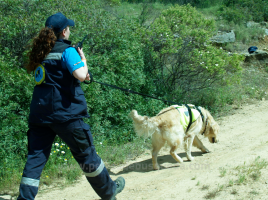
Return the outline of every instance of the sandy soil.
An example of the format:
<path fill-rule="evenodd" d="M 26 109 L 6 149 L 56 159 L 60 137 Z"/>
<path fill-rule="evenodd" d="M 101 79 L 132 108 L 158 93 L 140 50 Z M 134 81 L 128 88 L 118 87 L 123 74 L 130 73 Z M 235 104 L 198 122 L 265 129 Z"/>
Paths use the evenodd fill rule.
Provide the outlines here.
<path fill-rule="evenodd" d="M 242 184 L 238 185 L 228 186 L 229 181 L 238 179 L 238 174 L 235 174 L 235 167 L 250 164 L 257 156 L 268 161 L 268 101 L 263 100 L 251 105 L 246 105 L 235 110 L 233 114 L 217 120 L 220 126 L 219 143 L 213 145 L 205 138 L 200 137 L 204 145 L 212 152 L 205 154 L 201 153 L 197 148 L 193 148 L 192 154 L 195 158 L 192 162 L 187 161 L 183 148 L 178 149 L 177 153 L 182 157 L 185 162 L 181 164 L 176 163 L 171 156 L 167 147 L 162 149 L 158 158 L 162 170 L 154 171 L 151 167 L 151 156 L 149 151 L 134 160 L 120 166 L 110 169 L 111 179 L 115 179 L 119 176 L 123 176 L 126 181 L 125 189 L 117 197 L 118 200 L 137 200 L 142 199 L 155 200 L 174 199 L 178 200 L 199 199 L 210 199 L 206 195 L 214 191 L 218 191 L 215 199 L 224 199 L 228 200 L 233 199 L 268 199 L 268 167 L 262 170 L 260 179 L 256 181 L 247 180 Z M 71 187 L 63 188 L 56 188 L 52 190 L 40 191 L 35 200 L 93 200 L 100 199 L 95 193 L 84 177 L 80 181 Z M 220 168 L 224 168 L 226 173 L 222 178 Z"/>

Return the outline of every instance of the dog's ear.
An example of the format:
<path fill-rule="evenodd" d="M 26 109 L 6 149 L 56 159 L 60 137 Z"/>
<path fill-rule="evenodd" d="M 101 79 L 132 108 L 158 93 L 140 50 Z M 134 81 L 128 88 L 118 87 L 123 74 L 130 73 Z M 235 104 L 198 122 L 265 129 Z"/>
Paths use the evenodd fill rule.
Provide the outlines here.
<path fill-rule="evenodd" d="M 210 126 L 209 133 L 210 133 L 214 132 L 214 130 L 212 126 Z"/>
<path fill-rule="evenodd" d="M 215 122 L 213 123 L 211 123 L 210 126 L 210 130 L 209 131 L 215 134 L 216 134 L 216 133 L 219 129 L 219 125 Z"/>

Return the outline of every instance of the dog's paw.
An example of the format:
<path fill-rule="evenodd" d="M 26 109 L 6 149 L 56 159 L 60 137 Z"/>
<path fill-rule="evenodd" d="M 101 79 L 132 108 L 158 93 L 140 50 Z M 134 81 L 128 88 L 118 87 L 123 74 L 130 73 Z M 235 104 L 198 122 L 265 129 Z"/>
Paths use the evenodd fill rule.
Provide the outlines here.
<path fill-rule="evenodd" d="M 187 156 L 187 158 L 189 161 L 193 161 L 194 159 L 195 158 L 191 156 Z"/>
<path fill-rule="evenodd" d="M 157 164 L 158 165 L 153 165 L 153 169 L 156 170 L 160 170 L 160 166 Z"/>
<path fill-rule="evenodd" d="M 207 148 L 203 148 L 200 150 L 204 153 L 209 153 L 210 152 Z"/>

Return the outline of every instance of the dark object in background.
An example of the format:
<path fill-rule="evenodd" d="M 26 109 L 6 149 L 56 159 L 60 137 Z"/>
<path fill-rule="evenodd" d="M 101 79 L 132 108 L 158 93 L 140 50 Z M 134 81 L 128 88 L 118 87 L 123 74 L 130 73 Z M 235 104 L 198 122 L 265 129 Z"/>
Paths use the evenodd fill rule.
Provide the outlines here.
<path fill-rule="evenodd" d="M 77 48 L 78 49 L 79 46 L 80 50 L 83 46 L 83 43 L 85 39 L 86 39 L 88 35 L 86 35 L 80 43 L 79 41 L 77 45 L 75 45 L 75 48 L 78 52 Z"/>
<path fill-rule="evenodd" d="M 250 54 L 251 54 L 255 52 L 258 48 L 256 46 L 252 46 L 248 48 L 249 55 Z"/>

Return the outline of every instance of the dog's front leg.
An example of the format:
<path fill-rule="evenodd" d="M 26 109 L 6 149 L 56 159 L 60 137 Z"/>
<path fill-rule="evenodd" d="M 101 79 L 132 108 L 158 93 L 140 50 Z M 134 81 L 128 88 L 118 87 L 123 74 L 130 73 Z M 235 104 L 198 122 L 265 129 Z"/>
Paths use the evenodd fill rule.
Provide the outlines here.
<path fill-rule="evenodd" d="M 209 151 L 203 144 L 199 139 L 197 136 L 195 136 L 193 142 L 193 146 L 197 147 L 199 149 L 204 153 L 209 153 Z"/>

